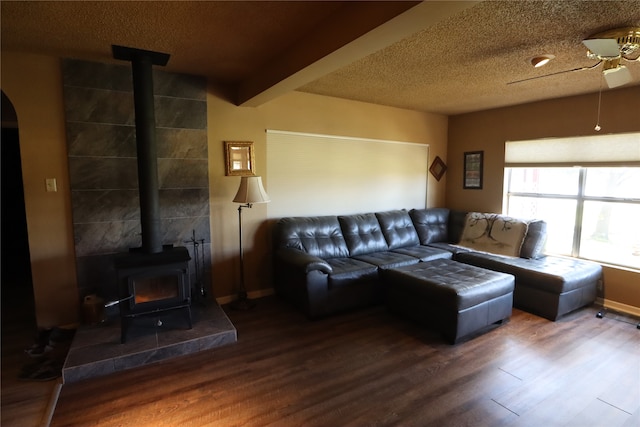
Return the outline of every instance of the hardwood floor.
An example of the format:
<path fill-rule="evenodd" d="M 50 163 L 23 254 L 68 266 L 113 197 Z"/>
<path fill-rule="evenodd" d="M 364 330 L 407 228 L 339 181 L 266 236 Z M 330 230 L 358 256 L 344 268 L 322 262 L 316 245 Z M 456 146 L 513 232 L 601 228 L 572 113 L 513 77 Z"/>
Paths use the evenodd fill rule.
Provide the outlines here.
<path fill-rule="evenodd" d="M 439 336 L 401 318 L 388 314 L 383 306 L 371 308 L 312 322 L 273 296 L 260 300 L 256 309 L 246 312 L 226 311 L 239 332 L 237 344 L 162 362 L 139 369 L 63 386 L 51 426 L 265 426 L 362 426 L 366 425 L 439 426 L 640 426 L 640 333 L 634 325 L 609 318 L 596 319 L 597 307 L 582 309 L 554 323 L 516 309 L 510 322 L 456 346 L 444 343 Z"/>
<path fill-rule="evenodd" d="M 22 368 L 25 364 L 34 361 L 24 354 L 24 350 L 33 344 L 37 331 L 32 304 L 27 298 L 33 299 L 33 295 L 25 294 L 19 289 L 4 286 L 2 294 L 2 310 L 1 407 L 1 426 L 6 427 L 34 427 L 46 424 L 49 416 L 48 409 L 52 394 L 56 388 L 56 381 L 37 382 L 20 380 L 19 375 Z"/>

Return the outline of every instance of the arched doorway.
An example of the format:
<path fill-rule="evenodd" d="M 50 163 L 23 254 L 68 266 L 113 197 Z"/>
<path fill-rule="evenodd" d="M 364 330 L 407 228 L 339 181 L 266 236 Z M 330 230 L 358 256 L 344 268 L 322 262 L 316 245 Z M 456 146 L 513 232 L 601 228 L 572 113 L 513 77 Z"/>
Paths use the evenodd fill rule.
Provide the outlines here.
<path fill-rule="evenodd" d="M 1 169 L 1 266 L 0 277 L 2 297 L 2 326 L 3 338 L 9 327 L 13 331 L 21 330 L 28 331 L 32 335 L 36 328 L 35 308 L 26 218 L 17 116 L 12 104 L 4 92 L 1 92 L 2 123 L 0 149 Z"/>

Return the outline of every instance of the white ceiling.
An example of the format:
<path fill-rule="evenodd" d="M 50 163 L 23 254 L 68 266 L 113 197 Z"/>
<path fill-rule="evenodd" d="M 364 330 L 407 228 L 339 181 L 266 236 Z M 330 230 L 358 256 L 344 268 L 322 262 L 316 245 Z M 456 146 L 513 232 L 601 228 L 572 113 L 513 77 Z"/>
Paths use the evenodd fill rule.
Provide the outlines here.
<path fill-rule="evenodd" d="M 592 65 L 597 62 L 588 58 L 582 40 L 595 33 L 614 28 L 640 25 L 640 0 L 609 1 L 556 0 L 552 1 L 434 1 L 417 2 L 263 1 L 81 2 L 1 1 L 1 51 L 18 51 L 105 62 L 117 62 L 112 58 L 111 45 L 115 44 L 172 54 L 166 70 L 206 76 L 230 101 L 240 105 L 255 106 L 293 90 L 417 110 L 451 115 L 553 98 L 597 92 L 602 84 L 600 68 L 561 74 L 514 84 L 510 82 Z M 556 59 L 541 69 L 534 69 L 527 60 L 538 54 L 554 54 Z M 640 85 L 640 61 L 626 64 L 634 80 L 628 86 Z"/>

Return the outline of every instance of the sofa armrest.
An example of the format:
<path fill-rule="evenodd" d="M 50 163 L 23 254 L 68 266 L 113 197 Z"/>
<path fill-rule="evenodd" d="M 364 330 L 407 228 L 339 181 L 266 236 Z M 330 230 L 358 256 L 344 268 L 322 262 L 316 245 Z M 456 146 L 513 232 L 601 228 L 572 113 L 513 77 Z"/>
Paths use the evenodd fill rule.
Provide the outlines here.
<path fill-rule="evenodd" d="M 282 248 L 277 251 L 276 256 L 283 262 L 293 266 L 306 273 L 316 270 L 320 271 L 326 274 L 329 274 L 333 272 L 332 267 L 323 259 L 293 248 Z"/>

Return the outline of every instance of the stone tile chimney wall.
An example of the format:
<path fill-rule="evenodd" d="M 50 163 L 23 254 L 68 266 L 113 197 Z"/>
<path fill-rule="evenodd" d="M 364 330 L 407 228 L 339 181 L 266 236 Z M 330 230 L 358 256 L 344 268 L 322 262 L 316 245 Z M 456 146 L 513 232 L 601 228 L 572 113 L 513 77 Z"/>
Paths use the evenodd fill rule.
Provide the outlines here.
<path fill-rule="evenodd" d="M 90 293 L 97 293 L 106 299 L 115 299 L 117 295 L 116 278 L 113 262 L 113 255 L 141 246 L 140 212 L 138 194 L 135 123 L 131 66 L 127 63 L 116 65 L 66 59 L 62 63 L 72 210 L 79 292 L 81 298 Z M 198 247 L 206 265 L 199 268 L 205 288 L 210 288 L 210 245 L 206 86 L 206 78 L 172 73 L 157 69 L 153 69 L 160 210 L 163 243 L 187 247 L 191 256 L 191 279 L 195 281 L 193 244 L 189 243 L 195 230 L 195 240 L 204 239 L 204 245 Z"/>

